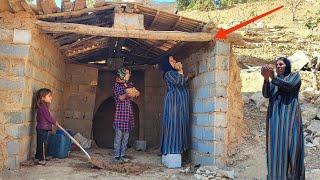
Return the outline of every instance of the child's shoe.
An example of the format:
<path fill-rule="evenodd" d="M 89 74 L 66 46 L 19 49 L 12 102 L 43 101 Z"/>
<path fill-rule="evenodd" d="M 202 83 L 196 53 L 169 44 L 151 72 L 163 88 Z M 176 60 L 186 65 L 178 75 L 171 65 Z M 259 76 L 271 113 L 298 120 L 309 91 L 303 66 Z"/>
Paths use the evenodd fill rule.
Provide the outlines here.
<path fill-rule="evenodd" d="M 120 157 L 114 157 L 112 160 L 113 165 L 114 164 L 118 164 L 122 162 L 121 161 Z"/>
<path fill-rule="evenodd" d="M 128 158 L 125 157 L 127 156 L 121 156 L 120 158 L 122 162 L 126 162 L 124 163 L 130 162 L 130 159 Z"/>
<path fill-rule="evenodd" d="M 42 160 L 38 160 L 37 162 L 36 160 L 36 164 L 40 165 L 44 165 L 42 166 L 46 165 L 46 161 Z"/>
<path fill-rule="evenodd" d="M 48 156 L 44 159 L 47 161 L 49 161 L 53 159 L 53 157 L 52 156 Z"/>

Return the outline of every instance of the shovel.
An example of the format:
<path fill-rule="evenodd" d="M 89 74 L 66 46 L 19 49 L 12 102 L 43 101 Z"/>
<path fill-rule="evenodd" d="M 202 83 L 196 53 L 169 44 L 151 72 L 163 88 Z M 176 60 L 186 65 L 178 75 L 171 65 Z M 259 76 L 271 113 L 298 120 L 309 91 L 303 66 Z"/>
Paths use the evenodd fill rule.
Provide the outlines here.
<path fill-rule="evenodd" d="M 100 168 L 98 169 L 103 169 L 105 168 L 105 164 L 102 162 L 96 159 L 91 157 L 82 147 L 67 131 L 59 124 L 57 124 L 57 127 L 61 129 L 76 145 L 84 152 L 88 159 L 89 163 L 93 165 L 95 167 Z"/>

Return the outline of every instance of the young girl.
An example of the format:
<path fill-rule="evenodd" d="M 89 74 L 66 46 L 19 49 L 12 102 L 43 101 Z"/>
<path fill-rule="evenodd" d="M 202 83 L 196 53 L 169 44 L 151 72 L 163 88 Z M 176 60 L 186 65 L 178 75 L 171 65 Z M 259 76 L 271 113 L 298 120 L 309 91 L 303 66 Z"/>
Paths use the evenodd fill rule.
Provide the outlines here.
<path fill-rule="evenodd" d="M 46 155 L 48 132 L 52 130 L 52 125 L 56 125 L 59 123 L 55 120 L 54 120 L 49 111 L 49 105 L 51 104 L 52 98 L 52 91 L 49 89 L 43 88 L 39 90 L 38 91 L 36 95 L 36 105 L 37 117 L 36 115 L 37 123 L 36 129 L 37 135 L 37 142 L 35 158 L 38 163 L 42 165 L 45 165 Z"/>
<path fill-rule="evenodd" d="M 129 70 L 125 68 L 118 69 L 116 80 L 113 87 L 114 99 L 115 97 L 116 110 L 113 125 L 115 131 L 114 146 L 114 157 L 113 162 L 116 163 L 129 161 L 125 157 L 125 150 L 126 150 L 129 137 L 129 132 L 134 129 L 134 117 L 132 105 L 131 98 L 139 95 L 139 92 L 134 88 L 132 83 L 128 82 L 131 75 Z M 135 93 L 129 93 L 128 89 L 134 89 Z"/>

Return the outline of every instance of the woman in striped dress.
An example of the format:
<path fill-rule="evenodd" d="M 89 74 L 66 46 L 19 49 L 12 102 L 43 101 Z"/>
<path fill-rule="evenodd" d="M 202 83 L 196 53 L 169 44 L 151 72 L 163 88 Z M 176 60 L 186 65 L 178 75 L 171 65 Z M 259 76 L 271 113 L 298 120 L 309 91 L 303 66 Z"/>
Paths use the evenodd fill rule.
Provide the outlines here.
<path fill-rule="evenodd" d="M 164 105 L 162 126 L 161 147 L 161 155 L 174 154 L 181 154 L 188 149 L 189 143 L 188 135 L 189 133 L 189 99 L 188 92 L 186 87 L 186 83 L 188 78 L 184 76 L 182 67 L 176 67 L 176 60 L 171 56 L 166 56 L 162 62 L 163 77 L 165 81 L 167 87 L 167 91 L 165 95 L 164 101 Z"/>
<path fill-rule="evenodd" d="M 267 137 L 266 141 L 267 163 L 268 172 L 267 179 L 270 180 L 297 180 L 304 179 L 304 145 L 303 130 L 300 106 L 298 100 L 298 96 L 301 84 L 300 74 L 298 72 L 292 73 L 291 70 L 291 63 L 287 58 L 281 57 L 276 60 L 276 77 L 273 68 L 267 65 L 263 66 L 261 72 L 264 78 L 263 91 L 263 95 L 265 98 L 269 98 L 269 103 L 267 119 Z"/>

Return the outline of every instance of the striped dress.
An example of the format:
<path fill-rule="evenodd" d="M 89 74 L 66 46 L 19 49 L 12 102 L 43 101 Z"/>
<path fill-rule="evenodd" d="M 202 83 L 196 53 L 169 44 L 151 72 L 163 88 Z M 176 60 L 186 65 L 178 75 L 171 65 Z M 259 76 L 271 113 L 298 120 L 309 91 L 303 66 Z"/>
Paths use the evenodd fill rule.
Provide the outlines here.
<path fill-rule="evenodd" d="M 292 73 L 283 78 L 279 76 L 275 77 L 271 82 L 264 82 L 263 89 L 263 96 L 269 99 L 269 105 L 266 126 L 267 124 L 267 137 L 266 141 L 267 163 L 268 173 L 267 180 L 285 180 L 289 179 L 296 180 L 304 179 L 304 145 L 303 130 L 300 105 L 299 106 L 298 97 L 301 81 L 299 73 Z"/>
<path fill-rule="evenodd" d="M 164 106 L 162 126 L 161 145 L 161 152 L 163 155 L 170 154 L 180 154 L 188 148 L 189 144 L 188 140 L 189 130 L 189 101 L 188 92 L 186 88 L 186 83 L 187 79 L 176 71 L 169 71 L 163 76 L 167 86 L 167 91 L 164 100 Z"/>

